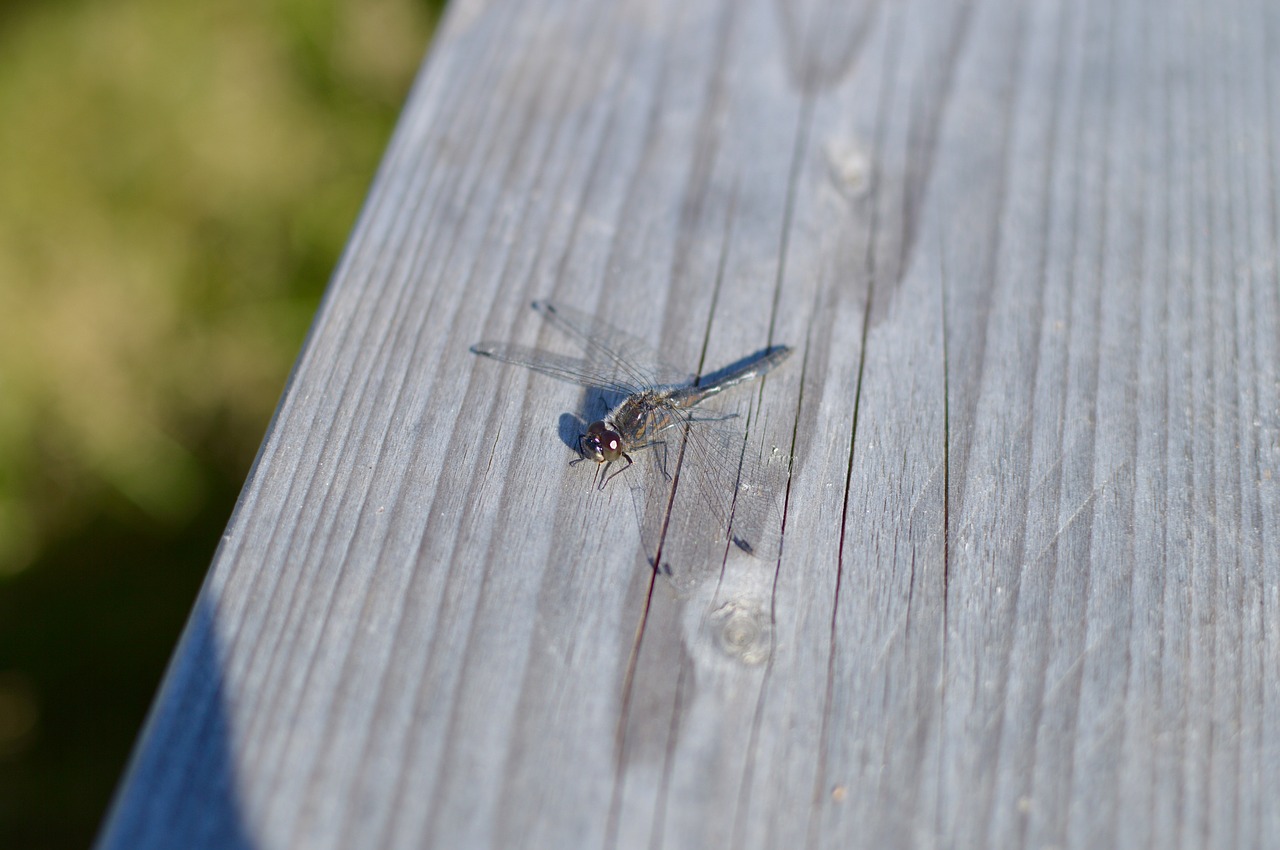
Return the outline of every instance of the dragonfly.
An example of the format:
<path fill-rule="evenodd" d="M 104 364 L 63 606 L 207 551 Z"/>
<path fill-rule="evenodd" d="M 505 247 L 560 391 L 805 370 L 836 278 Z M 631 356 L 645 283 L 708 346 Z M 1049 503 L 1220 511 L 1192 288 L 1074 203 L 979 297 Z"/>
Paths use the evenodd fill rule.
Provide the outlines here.
<path fill-rule="evenodd" d="M 738 415 L 699 410 L 700 404 L 730 389 L 759 379 L 786 360 L 793 349 L 784 345 L 772 346 L 714 373 L 698 377 L 669 364 L 644 340 L 580 310 L 548 301 L 534 301 L 533 309 L 582 348 L 585 356 L 572 356 L 508 342 L 479 342 L 470 348 L 473 353 L 596 390 L 619 401 L 602 417 L 590 423 L 576 441 L 579 458 L 571 463 L 591 461 L 598 465 L 601 489 L 635 463 L 633 455 L 647 449 L 662 449 L 658 465 L 663 477 L 670 481 L 668 438 L 682 447 L 676 476 L 692 479 L 700 502 L 710 508 L 719 530 L 745 552 L 768 558 L 770 550 L 760 544 L 769 535 L 764 526 L 773 518 L 778 477 L 787 473 L 787 458 L 775 450 L 763 456 L 749 452 L 745 429 L 732 424 Z M 623 464 L 610 474 L 613 463 Z"/>

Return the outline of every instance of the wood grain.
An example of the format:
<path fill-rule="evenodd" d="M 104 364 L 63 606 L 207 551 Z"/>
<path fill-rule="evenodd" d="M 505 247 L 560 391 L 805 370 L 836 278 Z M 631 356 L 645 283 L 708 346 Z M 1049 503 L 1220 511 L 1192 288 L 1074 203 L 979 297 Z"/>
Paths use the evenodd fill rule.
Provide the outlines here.
<path fill-rule="evenodd" d="M 1280 7 L 1255 0 L 973 2 L 459 0 L 439 33 L 237 508 L 100 839 L 100 847 L 1268 847 L 1280 838 L 1280 334 L 1277 238 Z M 581 390 L 467 352 L 481 338 L 556 346 L 528 302 L 540 296 L 579 306 L 661 347 L 675 364 L 706 372 L 773 343 L 797 353 L 741 399 L 755 446 L 793 457 L 779 559 L 685 552 L 681 582 L 654 575 L 626 488 L 596 489 L 565 443 L 588 404 Z M 689 517 L 678 489 L 672 516 Z"/>

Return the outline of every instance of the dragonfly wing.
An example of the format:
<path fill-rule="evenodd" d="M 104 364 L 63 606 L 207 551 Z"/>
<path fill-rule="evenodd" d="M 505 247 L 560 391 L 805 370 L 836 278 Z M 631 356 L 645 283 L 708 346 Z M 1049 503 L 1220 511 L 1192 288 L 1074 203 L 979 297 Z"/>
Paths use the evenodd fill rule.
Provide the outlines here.
<path fill-rule="evenodd" d="M 480 342 L 469 348 L 475 354 L 525 367 L 557 379 L 587 387 L 599 388 L 624 396 L 634 393 L 641 388 L 619 376 L 613 362 L 601 362 L 579 357 L 563 355 L 526 346 L 497 342 Z"/>
<path fill-rule="evenodd" d="M 546 301 L 537 301 L 532 305 L 547 321 L 579 342 L 590 357 L 607 359 L 621 380 L 632 382 L 638 386 L 677 385 L 691 383 L 693 377 L 689 372 L 666 363 L 652 346 L 643 340 L 596 317 L 574 308 Z"/>
<path fill-rule="evenodd" d="M 763 446 L 758 439 L 749 438 L 743 417 L 717 421 L 707 420 L 693 422 L 689 428 L 682 473 L 693 486 L 695 497 L 707 508 L 719 527 L 718 532 L 727 535 L 739 549 L 764 560 L 771 560 L 777 556 L 781 541 L 782 502 L 790 472 L 790 456 L 774 448 Z"/>
<path fill-rule="evenodd" d="M 646 559 L 682 594 L 690 593 L 704 582 L 716 578 L 726 555 L 739 551 L 765 562 L 776 560 L 781 548 L 783 507 L 790 470 L 790 456 L 762 443 L 759 437 L 749 437 L 746 417 L 722 412 L 717 418 L 694 418 L 682 412 L 680 426 L 666 429 L 652 446 L 635 456 L 643 476 L 631 481 Z"/>

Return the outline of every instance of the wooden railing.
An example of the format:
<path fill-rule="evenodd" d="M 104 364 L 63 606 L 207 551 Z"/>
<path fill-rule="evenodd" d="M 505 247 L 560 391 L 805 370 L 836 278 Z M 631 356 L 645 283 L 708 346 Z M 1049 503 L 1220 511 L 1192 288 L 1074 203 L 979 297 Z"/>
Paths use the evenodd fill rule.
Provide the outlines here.
<path fill-rule="evenodd" d="M 1280 288 L 1277 277 L 1280 6 L 1258 2 L 759 2 L 492 2 L 461 0 L 448 13 L 219 551 L 101 837 L 102 848 L 599 847 L 1260 847 L 1280 845 Z M 539 296 L 577 307 L 644 339 L 677 365 L 704 373 L 769 345 L 792 345 L 792 358 L 736 398 L 750 449 L 785 459 L 789 473 L 776 494 L 780 556 L 752 557 L 732 546 L 657 554 L 647 530 L 654 514 L 717 531 L 684 496 L 655 505 L 621 478 L 599 489 L 591 463 L 569 466 L 580 421 L 597 415 L 591 395 L 468 351 L 481 338 L 558 345 L 528 303 Z"/>

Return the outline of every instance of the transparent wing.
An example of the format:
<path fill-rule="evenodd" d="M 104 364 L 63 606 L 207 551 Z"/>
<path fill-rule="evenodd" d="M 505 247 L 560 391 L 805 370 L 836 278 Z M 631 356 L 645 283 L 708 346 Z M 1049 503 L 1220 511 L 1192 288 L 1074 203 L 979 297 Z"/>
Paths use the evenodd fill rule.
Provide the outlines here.
<path fill-rule="evenodd" d="M 470 350 L 475 354 L 525 367 L 557 379 L 584 386 L 603 389 L 623 396 L 627 396 L 644 388 L 619 374 L 613 361 L 600 361 L 558 354 L 526 346 L 497 342 L 482 342 L 472 346 Z"/>
<path fill-rule="evenodd" d="M 790 470 L 790 457 L 775 447 L 763 446 L 742 427 L 743 417 L 713 423 L 694 419 L 688 430 L 682 474 L 693 487 L 695 497 L 708 509 L 715 520 L 720 539 L 730 541 L 748 554 L 768 560 L 777 557 L 781 532 L 781 503 Z"/>
<path fill-rule="evenodd" d="M 693 377 L 689 372 L 666 363 L 652 346 L 643 340 L 604 321 L 574 308 L 545 301 L 535 301 L 532 306 L 550 323 L 576 340 L 584 349 L 589 358 L 607 360 L 616 377 L 615 382 L 629 382 L 638 387 L 687 384 L 692 382 Z"/>
<path fill-rule="evenodd" d="M 718 570 L 727 551 L 739 550 L 766 561 L 776 558 L 781 548 L 782 510 L 790 468 L 789 455 L 750 436 L 744 417 L 705 419 L 718 412 L 695 410 L 683 420 L 686 427 L 668 429 L 663 443 L 646 449 L 642 477 L 632 483 L 634 504 L 640 520 L 643 544 L 651 564 L 660 570 L 683 593 Z"/>

